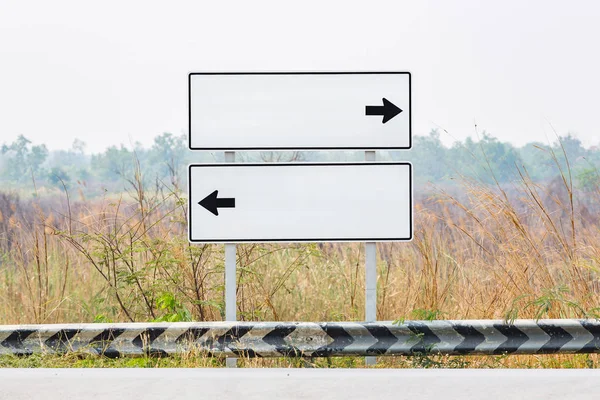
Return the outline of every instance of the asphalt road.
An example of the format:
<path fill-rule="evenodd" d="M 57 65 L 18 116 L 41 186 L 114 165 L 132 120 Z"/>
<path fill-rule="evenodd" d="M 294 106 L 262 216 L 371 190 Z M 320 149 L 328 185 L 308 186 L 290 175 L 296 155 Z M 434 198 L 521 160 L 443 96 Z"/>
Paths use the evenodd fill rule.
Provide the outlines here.
<path fill-rule="evenodd" d="M 220 399 L 388 399 L 484 399 L 600 399 L 600 370 L 456 370 L 320 369 L 0 369 L 0 399 L 62 399 Z"/>

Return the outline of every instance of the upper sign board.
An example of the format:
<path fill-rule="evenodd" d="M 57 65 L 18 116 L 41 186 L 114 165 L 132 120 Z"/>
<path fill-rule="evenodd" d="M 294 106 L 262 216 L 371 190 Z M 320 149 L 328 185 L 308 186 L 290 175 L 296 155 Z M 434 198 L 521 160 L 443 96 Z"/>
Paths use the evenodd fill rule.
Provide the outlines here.
<path fill-rule="evenodd" d="M 411 165 L 407 163 L 273 163 L 251 164 L 198 164 L 189 166 L 189 241 L 210 243 L 221 242 L 305 242 L 334 241 L 404 241 L 412 239 L 412 204 Z"/>
<path fill-rule="evenodd" d="M 411 75 L 407 72 L 301 72 L 293 73 L 274 72 L 270 73 L 190 73 L 189 78 L 189 147 L 193 150 L 308 150 L 409 149 L 411 145 Z"/>

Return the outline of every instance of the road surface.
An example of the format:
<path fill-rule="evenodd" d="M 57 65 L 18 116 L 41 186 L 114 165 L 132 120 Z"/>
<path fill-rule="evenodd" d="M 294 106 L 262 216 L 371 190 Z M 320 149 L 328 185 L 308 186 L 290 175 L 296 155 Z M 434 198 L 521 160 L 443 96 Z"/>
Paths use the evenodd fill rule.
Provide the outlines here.
<path fill-rule="evenodd" d="M 404 399 L 503 399 L 597 399 L 600 395 L 600 370 L 432 370 L 344 369 L 0 369 L 0 399 L 18 400 L 23 399 L 133 399 L 262 399 Z"/>

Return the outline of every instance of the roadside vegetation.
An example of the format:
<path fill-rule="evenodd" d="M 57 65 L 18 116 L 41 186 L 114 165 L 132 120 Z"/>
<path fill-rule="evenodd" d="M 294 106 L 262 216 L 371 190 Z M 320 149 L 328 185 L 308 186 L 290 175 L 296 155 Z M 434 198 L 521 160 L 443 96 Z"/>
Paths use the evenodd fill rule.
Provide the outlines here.
<path fill-rule="evenodd" d="M 493 368 L 600 368 L 600 357 L 596 355 L 580 355 L 502 356 L 405 356 L 377 357 L 377 364 L 367 368 L 478 368 L 482 369 Z M 50 355 L 34 355 L 25 357 L 7 356 L 0 357 L 0 368 L 225 368 L 225 359 L 208 357 L 204 354 L 190 353 L 168 357 L 128 357 L 116 359 L 101 357 L 81 356 L 70 354 L 62 356 Z M 296 358 L 238 359 L 238 367 L 243 368 L 366 368 L 364 357 L 335 357 L 327 358 L 300 359 Z"/>
<path fill-rule="evenodd" d="M 534 145 L 525 152 L 484 135 L 482 140 L 444 148 L 435 132 L 415 141 L 415 153 L 389 154 L 398 160 L 409 154 L 415 165 L 415 176 L 426 175 L 415 189 L 414 240 L 409 243 L 378 243 L 378 320 L 430 319 L 599 318 L 600 218 L 600 176 L 595 166 L 595 150 L 583 149 L 577 140 L 569 136 L 551 146 Z M 187 239 L 187 205 L 184 166 L 185 139 L 162 135 L 153 149 L 132 151 L 114 148 L 90 158 L 80 151 L 81 173 L 70 163 L 63 163 L 60 172 L 41 160 L 44 150 L 23 141 L 2 147 L 4 179 L 7 183 L 0 191 L 0 324 L 83 322 L 206 321 L 223 319 L 223 246 L 190 244 Z M 337 321 L 362 320 L 364 311 L 364 245 L 323 243 L 278 245 L 248 244 L 238 246 L 238 319 L 248 321 Z M 537 356 L 401 357 L 381 358 L 378 367 L 507 367 L 592 368 L 598 366 L 598 355 L 543 355 Z M 62 356 L 0 357 L 0 366 L 45 367 L 173 367 L 222 366 L 223 360 L 190 354 L 162 359 L 145 357 L 113 360 L 72 355 Z M 365 365 L 362 358 L 242 360 L 244 366 L 352 367 Z M 293 159 L 310 159 L 310 154 L 292 154 Z M 107 167 L 85 172 L 86 164 Z M 453 167 L 452 151 L 461 155 Z M 538 155 L 524 161 L 529 151 Z M 114 167 L 114 175 L 102 175 Z M 21 150 L 22 160 L 14 161 Z"/>

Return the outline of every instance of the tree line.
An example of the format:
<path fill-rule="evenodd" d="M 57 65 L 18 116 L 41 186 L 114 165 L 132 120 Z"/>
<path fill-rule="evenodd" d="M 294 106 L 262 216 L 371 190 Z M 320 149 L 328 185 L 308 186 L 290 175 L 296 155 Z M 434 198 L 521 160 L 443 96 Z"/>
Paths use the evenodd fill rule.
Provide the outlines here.
<path fill-rule="evenodd" d="M 187 146 L 187 135 L 175 135 L 171 133 L 164 133 L 154 138 L 151 147 L 144 147 L 138 143 L 128 147 L 123 145 L 107 147 L 102 153 L 86 154 L 84 141 L 76 139 L 70 149 L 49 151 L 45 144 L 35 144 L 22 135 L 11 143 L 4 143 L 0 149 L 0 180 L 4 187 L 37 189 L 41 187 L 63 189 L 77 186 L 87 189 L 88 195 L 99 194 L 107 190 L 122 190 L 136 174 L 148 182 L 158 182 L 184 189 L 187 184 L 186 169 L 188 164 L 200 162 L 223 162 L 223 152 L 191 152 Z M 411 151 L 395 151 L 378 153 L 379 160 L 410 161 L 413 165 L 415 182 L 418 187 L 427 183 L 451 184 L 457 176 L 476 179 L 480 182 L 506 184 L 525 176 L 536 182 L 545 182 L 569 171 L 575 185 L 583 190 L 596 187 L 599 177 L 597 168 L 600 164 L 600 149 L 595 147 L 585 148 L 580 140 L 570 134 L 559 138 L 553 143 L 530 142 L 520 148 L 485 133 L 477 140 L 469 137 L 450 146 L 444 146 L 436 129 L 425 136 L 414 136 Z M 239 161 L 362 161 L 364 156 L 362 152 L 239 152 L 235 158 Z"/>

